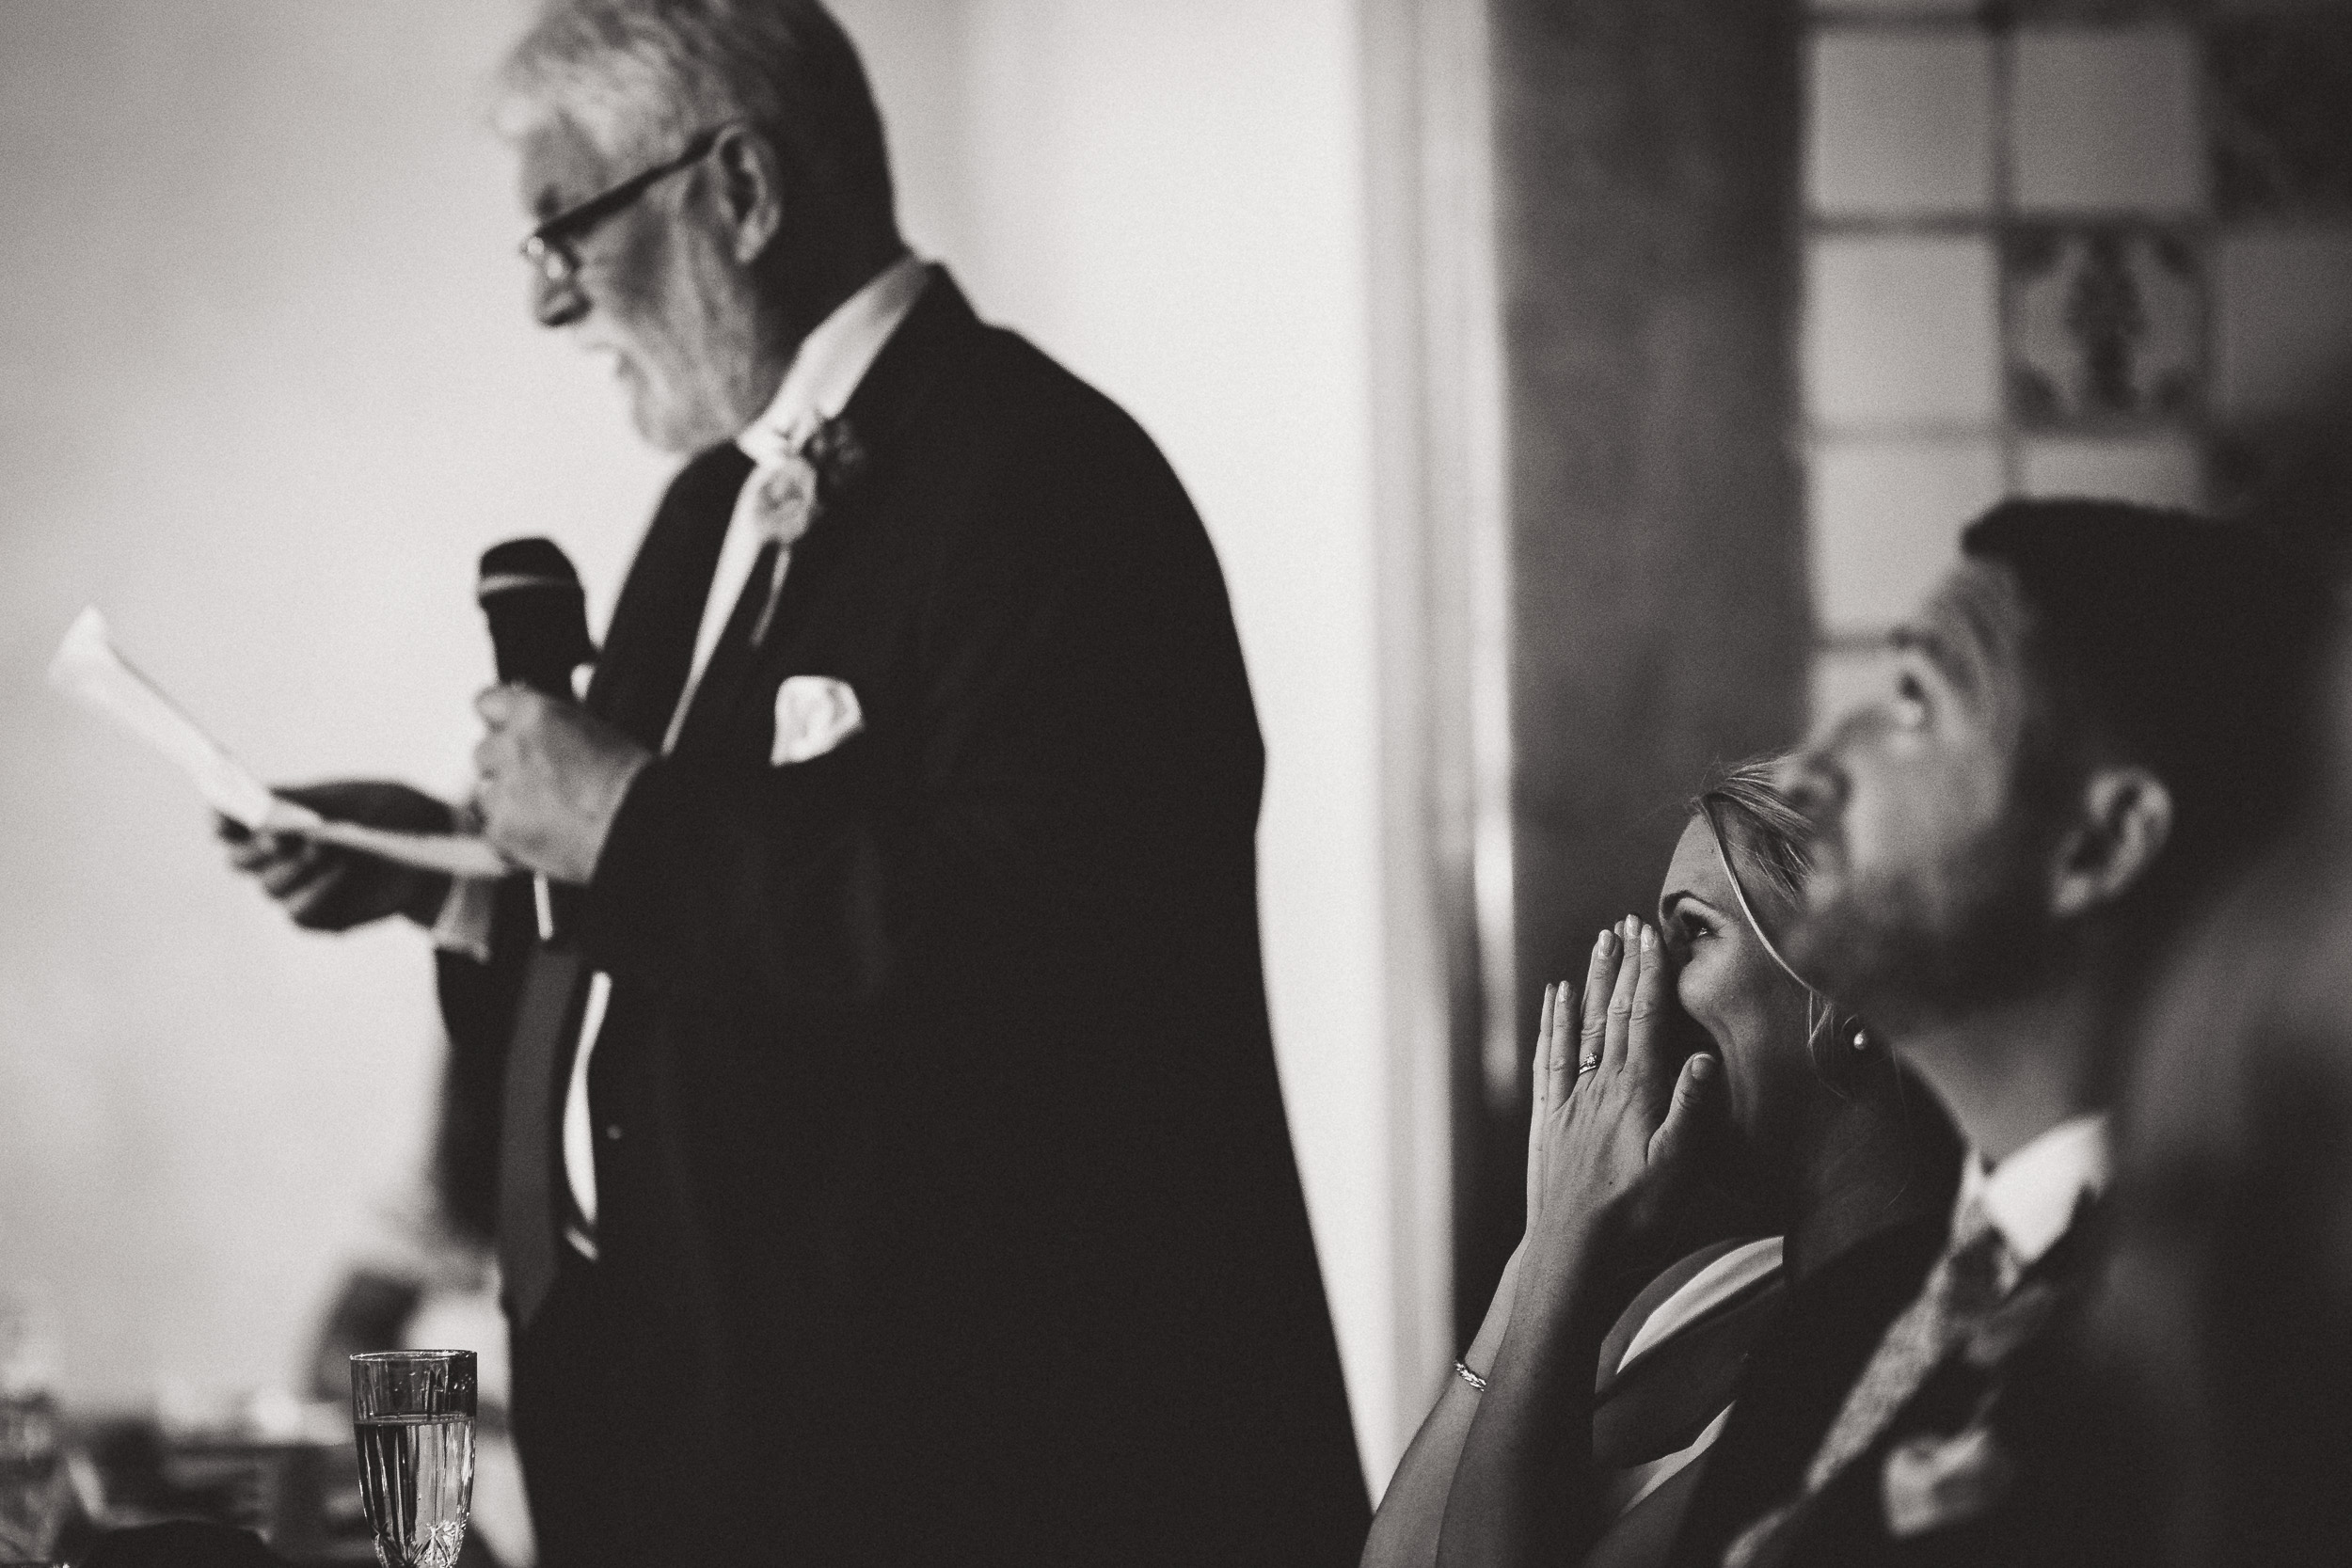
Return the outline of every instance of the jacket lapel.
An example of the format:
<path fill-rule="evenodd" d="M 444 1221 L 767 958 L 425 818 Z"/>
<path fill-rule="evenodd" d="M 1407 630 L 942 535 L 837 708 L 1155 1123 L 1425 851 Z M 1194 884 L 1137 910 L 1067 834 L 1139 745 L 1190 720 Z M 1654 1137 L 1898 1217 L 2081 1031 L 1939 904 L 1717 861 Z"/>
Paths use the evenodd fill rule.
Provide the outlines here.
<path fill-rule="evenodd" d="M 587 693 L 586 705 L 648 747 L 660 747 L 691 665 L 694 643 L 737 494 L 751 470 L 751 462 L 731 441 L 700 454 L 682 471 L 658 511 L 622 590 Z"/>
<path fill-rule="evenodd" d="M 979 323 L 945 268 L 934 267 L 928 287 L 873 362 L 842 414 L 866 453 L 866 466 L 854 483 L 817 518 L 794 547 L 767 636 L 730 690 L 699 690 L 676 747 L 680 752 L 723 750 L 744 732 L 747 705 L 774 689 L 799 633 L 846 562 L 872 539 L 880 499 L 887 495 L 906 453 L 902 436 L 948 372 Z"/>

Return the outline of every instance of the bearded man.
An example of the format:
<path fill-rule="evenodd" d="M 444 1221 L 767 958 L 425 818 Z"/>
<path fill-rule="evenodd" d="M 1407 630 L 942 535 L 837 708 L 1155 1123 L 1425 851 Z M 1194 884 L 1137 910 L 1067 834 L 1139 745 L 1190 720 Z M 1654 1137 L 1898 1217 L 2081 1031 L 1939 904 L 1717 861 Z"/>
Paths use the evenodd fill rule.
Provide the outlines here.
<path fill-rule="evenodd" d="M 880 119 L 850 42 L 814 0 L 556 0 L 514 51 L 501 120 L 518 149 L 536 319 L 610 359 L 647 441 L 691 457 L 665 495 L 622 588 L 584 704 L 506 686 L 482 696 L 481 825 L 517 875 L 453 887 L 358 855 L 269 840 L 235 851 L 304 924 L 342 927 L 400 910 L 438 931 L 445 1018 L 472 1082 L 501 1085 L 500 1248 L 514 1347 L 516 1426 L 546 1563 L 1335 1563 L 1354 1561 L 1367 1507 L 1270 1047 L 1259 958 L 1253 839 L 1263 758 L 1221 576 L 1202 527 L 1166 462 L 1128 417 L 1014 335 L 981 325 L 944 270 L 912 258 L 898 234 Z M 327 812 L 429 827 L 445 810 L 378 787 L 306 794 Z"/>
<path fill-rule="evenodd" d="M 1731 1568 L 1789 1563 L 2106 1561 L 2136 1560 L 2137 1522 L 2100 1507 L 2099 1458 L 2116 1450 L 2070 1377 L 2065 1326 L 2094 1264 L 2118 1055 L 2167 940 L 2199 896 L 2285 823 L 2309 761 L 2310 697 L 2328 607 L 2317 578 L 2251 530 L 2119 502 L 2010 501 L 1965 531 L 1962 560 L 1918 614 L 1898 630 L 1886 690 L 1832 722 L 1794 761 L 1788 787 L 1815 828 L 1812 865 L 1784 949 L 1796 971 L 1857 1011 L 1932 1085 L 1970 1146 L 1949 1243 L 1915 1304 L 1892 1325 L 1811 1462 L 1803 1490 L 1736 1540 Z"/>

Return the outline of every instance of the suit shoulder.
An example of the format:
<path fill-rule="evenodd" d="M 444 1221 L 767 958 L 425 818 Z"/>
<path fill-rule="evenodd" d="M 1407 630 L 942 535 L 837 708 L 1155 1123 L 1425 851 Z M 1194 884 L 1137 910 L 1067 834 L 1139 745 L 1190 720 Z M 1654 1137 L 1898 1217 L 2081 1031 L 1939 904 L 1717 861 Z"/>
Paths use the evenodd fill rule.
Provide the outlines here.
<path fill-rule="evenodd" d="M 1200 519 L 1171 465 L 1141 424 L 1120 404 L 1013 331 L 984 327 L 945 417 L 964 433 L 984 497 L 997 527 L 1036 528 L 1060 536 L 1063 546 L 1147 547 L 1153 539 L 1163 547 L 1180 538 L 1207 539 Z"/>
<path fill-rule="evenodd" d="M 968 388 L 971 412 L 998 425 L 1003 444 L 1026 450 L 1044 444 L 1054 464 L 1134 465 L 1173 475 L 1155 442 L 1122 406 L 1015 331 L 993 326 L 984 328 Z"/>

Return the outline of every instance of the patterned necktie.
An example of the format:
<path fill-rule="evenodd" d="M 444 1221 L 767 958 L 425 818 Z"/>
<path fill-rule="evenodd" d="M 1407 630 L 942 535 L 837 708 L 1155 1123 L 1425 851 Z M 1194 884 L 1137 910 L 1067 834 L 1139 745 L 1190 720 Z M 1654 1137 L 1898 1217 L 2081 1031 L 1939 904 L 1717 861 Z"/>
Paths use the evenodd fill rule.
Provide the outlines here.
<path fill-rule="evenodd" d="M 1735 1540 L 1724 1557 L 1725 1568 L 1760 1568 L 1777 1560 L 1776 1539 L 1785 1524 L 1884 1435 L 1898 1413 L 1924 1386 L 1932 1372 L 1998 1307 L 2015 1283 L 2017 1272 L 2001 1235 L 1979 1202 L 1970 1200 L 1955 1215 L 1951 1238 L 1915 1301 L 1892 1324 L 1849 1395 L 1809 1465 L 1802 1491 L 1794 1500 L 1760 1517 Z"/>
<path fill-rule="evenodd" d="M 557 1115 L 558 1057 L 569 1058 L 562 1047 L 579 1027 L 587 981 L 583 956 L 576 949 L 537 944 L 529 955 L 508 1056 L 501 1150 L 498 1249 L 502 1286 L 511 1319 L 517 1330 L 530 1324 L 556 1278 L 558 1255 L 555 1148 L 552 1132 Z"/>
<path fill-rule="evenodd" d="M 510 1310 L 517 1327 L 530 1323 L 556 1277 L 564 1201 L 569 1196 L 558 1165 L 556 1131 L 576 1050 L 590 974 L 577 949 L 541 943 L 530 955 L 509 1049 L 501 1155 L 500 1264 Z M 685 710 L 674 719 L 673 744 L 697 716 L 722 714 L 751 670 L 772 618 L 787 552 L 865 467 L 865 455 L 845 420 L 807 417 L 767 443 L 763 458 L 738 495 L 735 516 L 747 519 L 762 544 Z"/>
<path fill-rule="evenodd" d="M 510 1311 L 517 1326 L 528 1325 L 552 1287 L 557 1272 L 559 1232 L 570 1189 L 559 1177 L 557 1130 L 580 1028 L 589 975 L 583 955 L 571 946 L 542 943 L 529 957 L 509 1051 L 501 1155 L 500 1262 Z M 777 565 L 786 545 L 772 536 L 763 543 L 696 690 L 692 708 L 699 712 L 706 697 L 722 704 L 749 668 L 772 605 Z"/>

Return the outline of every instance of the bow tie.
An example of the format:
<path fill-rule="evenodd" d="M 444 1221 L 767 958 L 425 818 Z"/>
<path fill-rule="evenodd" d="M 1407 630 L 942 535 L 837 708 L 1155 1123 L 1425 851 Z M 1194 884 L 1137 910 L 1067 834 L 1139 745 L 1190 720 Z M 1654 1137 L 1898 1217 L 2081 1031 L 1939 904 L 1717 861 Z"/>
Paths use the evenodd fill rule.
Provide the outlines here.
<path fill-rule="evenodd" d="M 834 504 L 865 467 L 866 455 L 848 421 L 839 416 L 822 420 L 804 416 L 778 435 L 758 432 L 754 443 L 765 449 L 738 500 L 760 538 L 788 546 L 799 539 L 830 504 Z"/>

